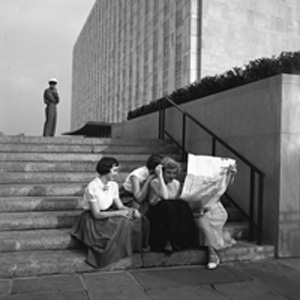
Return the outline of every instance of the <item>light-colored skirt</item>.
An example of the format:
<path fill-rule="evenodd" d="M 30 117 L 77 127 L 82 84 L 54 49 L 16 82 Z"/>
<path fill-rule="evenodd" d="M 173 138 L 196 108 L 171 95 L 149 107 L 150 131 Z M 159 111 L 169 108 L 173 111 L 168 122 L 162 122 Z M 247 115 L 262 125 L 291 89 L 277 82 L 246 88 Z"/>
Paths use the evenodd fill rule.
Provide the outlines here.
<path fill-rule="evenodd" d="M 210 206 L 205 209 L 203 213 L 198 215 L 195 219 L 196 224 L 199 229 L 199 242 L 200 246 L 209 246 L 214 248 L 217 250 L 223 249 L 227 247 L 233 246 L 236 242 L 231 236 L 224 226 L 228 218 L 228 214 L 221 202 L 217 201 Z"/>

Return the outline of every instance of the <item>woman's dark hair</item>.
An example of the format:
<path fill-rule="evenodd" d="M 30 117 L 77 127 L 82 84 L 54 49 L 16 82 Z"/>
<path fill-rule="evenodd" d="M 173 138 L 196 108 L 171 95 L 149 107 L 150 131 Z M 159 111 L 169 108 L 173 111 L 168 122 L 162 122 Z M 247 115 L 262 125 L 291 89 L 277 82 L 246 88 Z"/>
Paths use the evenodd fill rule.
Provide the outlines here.
<path fill-rule="evenodd" d="M 118 166 L 119 164 L 119 163 L 116 158 L 110 157 L 104 157 L 102 158 L 101 158 L 96 167 L 96 170 L 99 175 L 103 175 L 108 174 L 113 166 Z"/>
<path fill-rule="evenodd" d="M 159 154 L 154 154 L 150 155 L 146 163 L 147 168 L 150 170 L 154 170 L 156 167 L 156 166 L 160 164 L 163 158 L 164 157 Z"/>

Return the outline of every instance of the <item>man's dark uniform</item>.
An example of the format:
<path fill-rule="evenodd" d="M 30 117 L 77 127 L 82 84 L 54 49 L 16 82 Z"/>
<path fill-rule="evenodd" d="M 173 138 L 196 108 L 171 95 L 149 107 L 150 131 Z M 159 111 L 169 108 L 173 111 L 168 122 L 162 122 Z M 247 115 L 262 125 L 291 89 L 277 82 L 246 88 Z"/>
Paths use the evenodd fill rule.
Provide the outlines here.
<path fill-rule="evenodd" d="M 56 127 L 57 111 L 56 105 L 59 103 L 59 96 L 56 88 L 55 87 L 56 82 L 54 80 L 53 82 L 49 81 L 50 87 L 45 90 L 44 93 L 44 102 L 47 106 L 45 112 L 46 116 L 46 120 L 44 126 L 43 136 L 54 136 Z"/>

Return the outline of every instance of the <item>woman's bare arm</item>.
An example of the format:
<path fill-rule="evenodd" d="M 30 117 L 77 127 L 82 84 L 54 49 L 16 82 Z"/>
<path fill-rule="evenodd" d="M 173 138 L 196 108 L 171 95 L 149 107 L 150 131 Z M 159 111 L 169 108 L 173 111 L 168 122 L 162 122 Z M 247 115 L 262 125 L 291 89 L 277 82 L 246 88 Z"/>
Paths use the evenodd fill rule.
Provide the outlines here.
<path fill-rule="evenodd" d="M 133 195 L 134 197 L 138 203 L 142 203 L 146 198 L 148 194 L 149 185 L 151 181 L 154 177 L 156 175 L 150 175 L 143 184 L 142 187 L 137 177 L 133 175 L 133 176 L 130 177 L 131 185 L 132 183 Z"/>
<path fill-rule="evenodd" d="M 98 206 L 97 203 L 97 202 L 92 201 L 94 202 L 89 202 L 90 204 L 92 214 L 95 219 L 103 219 L 113 217 L 126 217 L 126 211 L 124 210 L 106 211 L 101 211 Z"/>
<path fill-rule="evenodd" d="M 168 190 L 163 177 L 163 169 L 162 171 L 163 166 L 162 165 L 158 165 L 155 170 L 156 174 L 157 174 L 158 182 L 158 188 L 156 192 L 158 196 L 164 199 L 168 199 L 169 195 L 168 194 Z"/>

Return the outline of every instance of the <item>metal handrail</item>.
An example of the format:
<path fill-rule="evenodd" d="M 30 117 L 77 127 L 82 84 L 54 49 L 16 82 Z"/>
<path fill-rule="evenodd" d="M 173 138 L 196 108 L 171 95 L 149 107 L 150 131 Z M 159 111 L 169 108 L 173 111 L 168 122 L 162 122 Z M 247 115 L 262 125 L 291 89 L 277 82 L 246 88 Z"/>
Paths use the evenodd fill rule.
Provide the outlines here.
<path fill-rule="evenodd" d="M 265 173 L 262 171 L 236 150 L 209 129 L 168 97 L 164 98 L 159 101 L 159 139 L 164 139 L 164 135 L 167 135 L 178 147 L 181 151 L 182 156 L 182 160 L 186 160 L 187 152 L 185 148 L 186 120 L 187 118 L 194 122 L 199 127 L 212 137 L 212 155 L 216 156 L 216 146 L 217 142 L 220 144 L 233 154 L 249 167 L 251 174 L 250 179 L 249 212 L 248 214 L 238 205 L 236 201 L 227 194 L 227 197 L 249 222 L 249 239 L 254 240 L 254 230 L 257 230 L 257 243 L 262 245 L 263 219 L 263 205 L 264 183 Z M 182 131 L 182 136 L 181 145 L 165 128 L 165 118 L 166 101 L 182 113 L 183 118 Z M 254 211 L 255 197 L 255 182 L 256 174 L 259 178 L 258 183 L 258 201 L 257 224 L 255 221 Z"/>

